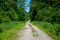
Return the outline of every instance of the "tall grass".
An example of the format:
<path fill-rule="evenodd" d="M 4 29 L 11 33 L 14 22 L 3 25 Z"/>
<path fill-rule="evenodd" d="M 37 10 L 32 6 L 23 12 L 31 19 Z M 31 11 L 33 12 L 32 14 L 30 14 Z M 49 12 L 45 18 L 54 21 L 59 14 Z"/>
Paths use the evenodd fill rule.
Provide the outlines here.
<path fill-rule="evenodd" d="M 33 24 L 45 32 L 49 35 L 51 36 L 56 40 L 60 40 L 60 30 L 59 32 L 60 28 L 60 24 L 55 24 L 57 23 L 53 24 L 47 22 L 43 22 L 35 21 L 31 23 Z M 57 33 L 58 31 L 58 35 Z"/>
<path fill-rule="evenodd" d="M 1 23 L 0 26 L 0 40 L 15 40 L 17 36 L 17 31 L 21 29 L 25 24 L 25 23 L 21 21 L 19 22 L 15 22 L 5 23 Z"/>

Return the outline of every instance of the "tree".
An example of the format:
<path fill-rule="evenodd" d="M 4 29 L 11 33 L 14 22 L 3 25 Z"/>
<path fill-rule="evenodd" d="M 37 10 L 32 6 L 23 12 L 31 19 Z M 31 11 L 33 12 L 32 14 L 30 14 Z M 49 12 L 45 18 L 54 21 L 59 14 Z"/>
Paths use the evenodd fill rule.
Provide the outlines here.
<path fill-rule="evenodd" d="M 24 15 L 26 14 L 24 13 L 24 8 L 23 8 L 24 6 L 22 6 L 22 5 L 24 5 L 24 0 L 19 0 L 20 3 L 20 2 L 22 7 L 19 6 L 19 7 L 17 5 L 18 4 L 18 0 L 0 0 L 0 23 L 2 23 L 2 22 L 9 22 L 9 21 L 18 21 L 18 20 L 25 20 Z M 22 4 L 23 3 L 23 4 Z"/>

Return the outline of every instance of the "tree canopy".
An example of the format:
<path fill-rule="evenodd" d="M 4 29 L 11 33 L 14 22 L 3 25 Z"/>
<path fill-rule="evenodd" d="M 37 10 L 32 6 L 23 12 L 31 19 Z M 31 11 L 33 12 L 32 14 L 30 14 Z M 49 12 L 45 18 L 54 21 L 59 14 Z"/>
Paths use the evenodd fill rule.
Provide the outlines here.
<path fill-rule="evenodd" d="M 60 0 L 32 0 L 31 5 L 31 11 L 30 9 L 31 15 L 30 14 L 32 22 L 33 20 L 42 21 L 46 21 L 52 23 L 56 22 L 54 23 L 60 23 Z"/>
<path fill-rule="evenodd" d="M 23 6 L 24 4 L 24 0 L 18 0 L 20 1 L 16 0 L 0 0 L 0 23 L 5 22 L 13 21 L 22 20 L 20 21 L 25 20 L 24 16 L 25 18 L 25 13 L 24 8 L 21 8 L 25 6 Z M 17 3 L 19 3 L 19 1 L 22 7 L 18 6 L 20 7 L 16 6 L 20 4 Z M 23 4 L 22 5 L 22 3 L 23 3 Z"/>

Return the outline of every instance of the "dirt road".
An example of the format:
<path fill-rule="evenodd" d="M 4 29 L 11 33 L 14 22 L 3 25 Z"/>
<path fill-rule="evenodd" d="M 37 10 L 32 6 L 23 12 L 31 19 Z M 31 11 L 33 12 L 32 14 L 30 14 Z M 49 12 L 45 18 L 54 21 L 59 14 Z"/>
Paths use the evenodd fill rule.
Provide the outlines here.
<path fill-rule="evenodd" d="M 53 40 L 53 39 L 41 30 L 35 26 L 33 25 L 29 22 L 27 22 L 24 29 L 23 28 L 21 32 L 19 32 L 19 36 L 18 40 Z"/>

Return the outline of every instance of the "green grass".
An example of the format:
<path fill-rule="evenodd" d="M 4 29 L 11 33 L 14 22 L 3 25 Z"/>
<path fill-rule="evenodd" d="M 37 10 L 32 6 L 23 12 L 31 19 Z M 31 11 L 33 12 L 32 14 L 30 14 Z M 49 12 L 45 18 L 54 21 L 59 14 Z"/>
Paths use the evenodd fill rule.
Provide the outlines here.
<path fill-rule="evenodd" d="M 17 32 L 24 27 L 25 23 L 26 22 L 24 22 L 20 21 L 16 22 L 4 23 L 0 24 L 0 40 L 15 40 L 17 36 Z"/>
<path fill-rule="evenodd" d="M 46 22 L 45 22 L 33 21 L 32 24 L 36 26 L 42 30 L 49 35 L 55 40 L 60 40 L 60 31 L 58 35 L 56 35 L 56 34 L 58 30 L 56 29 L 59 29 L 60 25 L 60 24 L 53 24 Z"/>

